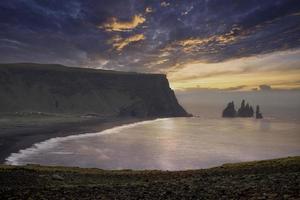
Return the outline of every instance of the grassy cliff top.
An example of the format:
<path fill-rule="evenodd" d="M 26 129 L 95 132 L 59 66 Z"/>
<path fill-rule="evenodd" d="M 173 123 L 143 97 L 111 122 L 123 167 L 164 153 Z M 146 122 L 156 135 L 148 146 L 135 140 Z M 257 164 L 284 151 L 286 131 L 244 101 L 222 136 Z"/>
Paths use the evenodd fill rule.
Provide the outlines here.
<path fill-rule="evenodd" d="M 10 166 L 4 165 L 0 166 L 0 196 L 7 198 L 24 199 L 50 199 L 52 198 L 59 199 L 63 198 L 68 199 L 222 199 L 226 199 L 230 198 L 235 199 L 294 199 L 300 198 L 300 192 L 299 188 L 300 180 L 300 157 L 288 157 L 288 158 L 233 164 L 226 164 L 219 167 L 208 169 L 182 171 L 168 172 L 170 171 L 147 170 L 143 171 L 121 170 L 112 170 L 90 169 L 63 167 L 50 167 L 34 165 L 20 166 Z"/>
<path fill-rule="evenodd" d="M 0 70 L 3 69 L 16 69 L 31 70 L 36 71 L 34 70 L 45 71 L 50 71 L 71 72 L 80 72 L 91 73 L 110 74 L 131 75 L 138 75 L 157 76 L 165 76 L 165 74 L 151 73 L 143 73 L 120 71 L 111 70 L 97 69 L 90 68 L 74 67 L 65 66 L 60 64 L 50 64 L 30 63 L 0 63 Z"/>

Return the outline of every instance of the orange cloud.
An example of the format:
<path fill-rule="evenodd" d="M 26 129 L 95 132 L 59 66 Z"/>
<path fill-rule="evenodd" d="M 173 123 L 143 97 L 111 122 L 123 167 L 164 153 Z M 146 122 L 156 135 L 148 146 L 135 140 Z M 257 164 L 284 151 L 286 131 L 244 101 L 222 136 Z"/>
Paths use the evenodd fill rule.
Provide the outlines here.
<path fill-rule="evenodd" d="M 178 43 L 179 45 L 184 47 L 196 45 L 200 45 L 205 44 L 213 40 L 214 37 L 210 37 L 208 38 L 201 39 L 199 38 L 191 38 L 179 41 Z"/>
<path fill-rule="evenodd" d="M 114 37 L 111 41 L 108 42 L 112 43 L 114 48 L 118 51 L 120 51 L 131 43 L 136 42 L 143 40 L 145 40 L 145 36 L 142 34 L 138 34 L 134 35 L 124 39 L 119 36 Z"/>
<path fill-rule="evenodd" d="M 119 21 L 116 17 L 112 17 L 109 21 L 98 28 L 102 28 L 109 32 L 114 31 L 124 32 L 125 31 L 130 31 L 135 28 L 144 23 L 147 20 L 141 15 L 134 15 L 131 21 Z"/>
<path fill-rule="evenodd" d="M 197 52 L 200 50 L 207 50 L 207 46 L 211 44 L 220 45 L 226 45 L 231 43 L 237 40 L 239 36 L 236 36 L 236 31 L 239 31 L 239 28 L 236 27 L 229 32 L 222 35 L 217 35 L 204 38 L 194 37 L 176 41 L 168 45 L 163 49 L 160 51 L 165 52 L 170 52 L 178 50 L 181 50 L 186 53 L 190 53 Z M 210 46 L 210 51 L 211 51 L 215 50 L 212 47 L 214 46 Z"/>
<path fill-rule="evenodd" d="M 198 49 L 202 46 L 206 45 L 210 43 L 215 42 L 216 44 L 225 45 L 235 41 L 236 39 L 236 37 L 232 35 L 234 34 L 228 33 L 226 34 L 217 36 L 213 36 L 206 38 L 191 38 L 179 41 L 177 44 L 183 47 L 183 51 L 188 52 L 190 52 Z"/>

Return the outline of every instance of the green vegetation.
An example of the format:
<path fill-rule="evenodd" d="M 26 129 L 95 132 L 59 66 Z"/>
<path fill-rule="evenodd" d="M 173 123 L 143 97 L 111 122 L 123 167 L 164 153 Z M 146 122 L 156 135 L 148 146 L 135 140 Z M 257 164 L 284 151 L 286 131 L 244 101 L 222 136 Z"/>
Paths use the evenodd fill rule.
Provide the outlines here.
<path fill-rule="evenodd" d="M 174 172 L 150 170 L 143 171 L 121 170 L 112 171 L 97 169 L 89 169 L 62 167 L 47 167 L 35 165 L 19 166 L 10 166 L 4 165 L 0 166 L 0 196 L 5 199 L 299 199 L 300 195 L 299 185 L 300 183 L 300 157 L 290 157 L 288 158 L 233 164 L 226 164 L 220 167 L 199 170 L 177 171 Z"/>
<path fill-rule="evenodd" d="M 6 128 L 6 129 L 19 127 L 42 126 L 43 126 L 51 124 L 56 125 L 60 123 L 77 123 L 81 121 L 88 120 L 89 118 L 90 117 L 86 116 L 62 114 L 46 113 L 38 112 L 17 112 L 13 113 L 0 113 L 0 129 Z"/>

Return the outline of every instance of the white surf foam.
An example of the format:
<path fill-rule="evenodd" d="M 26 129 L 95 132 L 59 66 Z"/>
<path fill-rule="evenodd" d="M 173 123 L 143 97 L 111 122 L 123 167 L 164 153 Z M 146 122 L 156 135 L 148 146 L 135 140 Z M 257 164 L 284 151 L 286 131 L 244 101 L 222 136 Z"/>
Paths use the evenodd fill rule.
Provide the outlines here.
<path fill-rule="evenodd" d="M 168 120 L 170 118 L 159 118 L 161 119 L 150 120 L 123 125 L 104 130 L 100 132 L 92 133 L 87 133 L 75 135 L 72 135 L 64 137 L 55 137 L 39 143 L 37 143 L 28 148 L 20 150 L 18 153 L 11 153 L 9 157 L 5 159 L 5 164 L 14 165 L 19 165 L 28 164 L 21 161 L 22 159 L 30 157 L 35 154 L 39 151 L 48 149 L 53 148 L 58 145 L 62 142 L 64 141 L 83 138 L 92 137 L 100 135 L 105 135 L 109 134 L 118 133 L 125 129 L 129 129 L 130 128 L 147 124 L 154 123 L 158 121 Z"/>

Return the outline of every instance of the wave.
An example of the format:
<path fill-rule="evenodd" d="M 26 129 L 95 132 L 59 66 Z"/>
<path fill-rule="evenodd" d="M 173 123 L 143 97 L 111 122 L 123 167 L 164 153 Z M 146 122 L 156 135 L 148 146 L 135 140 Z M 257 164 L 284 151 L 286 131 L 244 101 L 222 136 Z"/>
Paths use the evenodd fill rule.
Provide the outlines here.
<path fill-rule="evenodd" d="M 102 135 L 106 135 L 116 133 L 118 133 L 126 129 L 147 124 L 155 123 L 156 122 L 171 119 L 169 118 L 158 118 L 160 119 L 142 121 L 124 125 L 117 126 L 112 128 L 106 129 L 102 131 L 93 133 L 85 133 L 76 135 L 72 135 L 64 137 L 57 137 L 46 140 L 45 141 L 33 144 L 30 148 L 23 149 L 16 153 L 11 153 L 10 156 L 5 159 L 5 164 L 12 165 L 21 165 L 25 164 L 20 161 L 24 158 L 27 158 L 33 155 L 37 152 L 42 150 L 46 150 L 54 147 L 58 145 L 62 142 L 69 140 L 85 138 L 97 136 Z"/>

